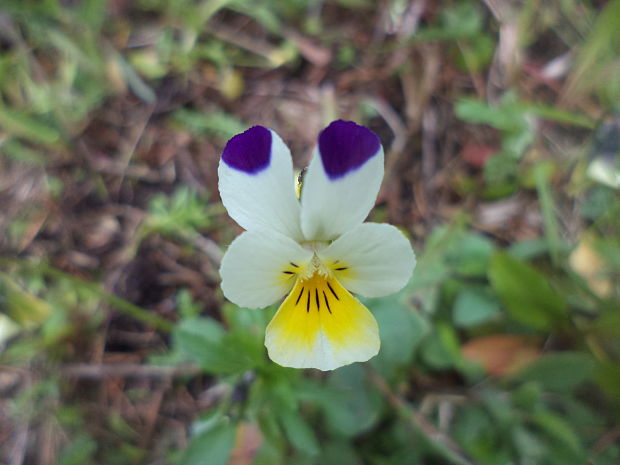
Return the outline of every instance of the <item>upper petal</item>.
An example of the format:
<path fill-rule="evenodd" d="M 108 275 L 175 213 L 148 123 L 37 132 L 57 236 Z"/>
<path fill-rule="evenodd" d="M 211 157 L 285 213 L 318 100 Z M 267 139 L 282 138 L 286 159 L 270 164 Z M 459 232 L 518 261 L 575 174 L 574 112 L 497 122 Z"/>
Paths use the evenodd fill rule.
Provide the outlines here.
<path fill-rule="evenodd" d="M 336 277 L 348 290 L 366 297 L 379 297 L 396 292 L 406 285 L 410 278 L 416 263 L 415 255 L 408 239 L 396 228 L 390 224 L 364 223 L 342 235 L 319 253 L 322 262 L 328 266 Z"/>
<path fill-rule="evenodd" d="M 221 286 L 225 297 L 239 306 L 251 308 L 260 308 L 270 305 L 285 295 L 292 287 L 298 275 L 303 272 L 308 265 L 313 254 L 288 237 L 275 232 L 259 232 L 253 231 L 243 233 L 234 240 L 223 257 L 220 272 L 222 280 Z"/>
<path fill-rule="evenodd" d="M 218 169 L 220 194 L 224 205 L 233 219 L 246 230 L 274 230 L 297 240 L 302 238 L 300 226 L 300 206 L 295 194 L 295 180 L 290 152 L 280 137 L 272 130 L 259 126 L 255 126 L 229 140 L 223 152 Z"/>
<path fill-rule="evenodd" d="M 320 133 L 317 146 L 303 183 L 301 199 L 301 225 L 306 240 L 331 240 L 364 220 L 373 206 L 382 180 L 384 168 L 384 158 L 383 151 L 379 138 L 370 130 L 353 122 L 339 120 L 332 123 Z"/>

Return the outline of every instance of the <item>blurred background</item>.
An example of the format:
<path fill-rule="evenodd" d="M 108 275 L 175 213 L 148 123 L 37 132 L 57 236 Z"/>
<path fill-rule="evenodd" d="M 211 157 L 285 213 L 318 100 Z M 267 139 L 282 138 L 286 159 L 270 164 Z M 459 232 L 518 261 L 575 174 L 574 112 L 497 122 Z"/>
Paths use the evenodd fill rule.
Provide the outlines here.
<path fill-rule="evenodd" d="M 1 0 L 0 13 L 0 463 L 10 465 L 174 464 L 183 465 L 412 465 L 421 464 L 618 465 L 620 455 L 620 1 L 572 0 Z M 223 300 L 217 268 L 223 252 L 240 230 L 221 205 L 217 188 L 217 163 L 227 139 L 255 123 L 274 128 L 291 147 L 296 168 L 307 166 L 319 131 L 336 118 L 355 120 L 379 134 L 386 150 L 386 175 L 371 220 L 396 224 L 411 238 L 419 260 L 411 283 L 396 296 L 363 300 L 379 321 L 383 346 L 375 359 L 327 373 L 282 368 L 268 361 L 263 345 L 264 327 L 276 309 L 243 310 Z"/>

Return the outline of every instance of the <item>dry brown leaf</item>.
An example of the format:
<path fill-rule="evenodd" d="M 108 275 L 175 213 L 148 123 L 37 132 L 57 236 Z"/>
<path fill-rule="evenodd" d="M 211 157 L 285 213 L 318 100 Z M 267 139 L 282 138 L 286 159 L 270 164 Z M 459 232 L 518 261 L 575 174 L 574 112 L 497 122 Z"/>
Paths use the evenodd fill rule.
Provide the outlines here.
<path fill-rule="evenodd" d="M 596 250 L 592 246 L 592 239 L 585 235 L 579 242 L 578 246 L 574 249 L 570 256 L 569 261 L 571 267 L 574 271 L 585 279 L 594 293 L 603 298 L 610 296 L 612 289 L 612 282 L 601 274 L 605 267 L 605 262 Z"/>
<path fill-rule="evenodd" d="M 490 375 L 501 375 L 513 373 L 517 371 L 538 358 L 540 353 L 537 342 L 530 337 L 513 335 L 491 335 L 470 340 L 462 346 L 462 353 L 463 357 L 469 360 L 479 362 L 484 367 L 486 372 Z"/>
<path fill-rule="evenodd" d="M 254 459 L 258 451 L 263 440 L 263 438 L 258 425 L 254 423 L 240 422 L 237 428 L 235 444 L 228 465 L 250 465 L 254 463 Z"/>

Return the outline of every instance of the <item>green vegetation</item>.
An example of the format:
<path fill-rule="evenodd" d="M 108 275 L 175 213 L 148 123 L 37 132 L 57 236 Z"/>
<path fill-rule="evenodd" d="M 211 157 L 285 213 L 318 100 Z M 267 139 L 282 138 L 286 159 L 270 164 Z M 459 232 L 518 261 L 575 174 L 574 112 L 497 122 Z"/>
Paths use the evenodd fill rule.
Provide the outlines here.
<path fill-rule="evenodd" d="M 285 0 L 3 0 L 0 4 L 0 463 L 44 465 L 231 464 L 358 465 L 473 464 L 614 465 L 620 462 L 620 80 L 620 0 L 439 1 Z M 217 173 L 218 156 L 228 138 L 255 123 L 275 128 L 292 147 L 297 168 L 305 166 L 319 130 L 334 118 L 354 119 L 380 134 L 386 150 L 386 178 L 371 220 L 395 223 L 411 238 L 419 260 L 412 281 L 397 296 L 363 300 L 379 322 L 383 349 L 375 359 L 326 373 L 281 368 L 268 360 L 263 344 L 265 327 L 276 309 L 244 310 L 226 302 L 219 288 L 218 268 L 222 253 L 239 231 L 218 200 Z"/>

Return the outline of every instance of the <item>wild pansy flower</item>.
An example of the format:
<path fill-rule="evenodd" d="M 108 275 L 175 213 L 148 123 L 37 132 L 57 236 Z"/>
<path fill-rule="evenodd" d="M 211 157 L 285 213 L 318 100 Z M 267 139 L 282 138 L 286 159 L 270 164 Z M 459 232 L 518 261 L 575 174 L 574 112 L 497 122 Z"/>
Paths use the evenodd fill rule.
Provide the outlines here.
<path fill-rule="evenodd" d="M 358 361 L 366 361 L 378 353 L 380 346 L 378 326 L 374 317 L 351 293 L 367 297 L 380 297 L 399 291 L 408 281 L 415 265 L 415 257 L 409 241 L 396 227 L 387 224 L 363 223 L 374 204 L 383 177 L 384 154 L 379 138 L 370 130 L 353 122 L 339 120 L 332 123 L 319 134 L 318 143 L 303 182 L 300 199 L 296 196 L 295 179 L 290 151 L 274 131 L 261 126 L 255 126 L 229 140 L 223 152 L 218 170 L 221 199 L 229 214 L 245 231 L 233 241 L 223 258 L 220 270 L 224 295 L 240 307 L 263 308 L 287 296 L 266 329 L 265 345 L 272 360 L 283 366 L 329 370 Z"/>

